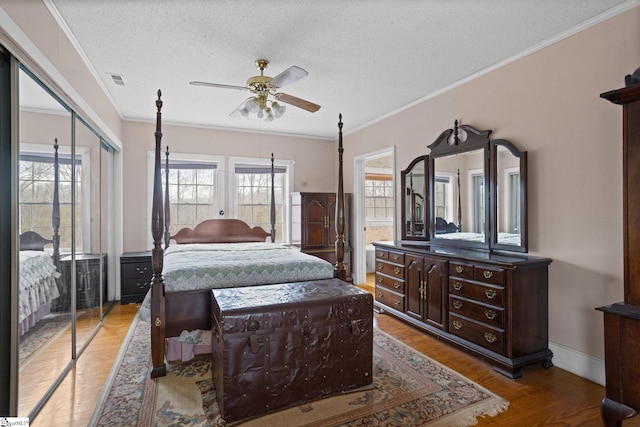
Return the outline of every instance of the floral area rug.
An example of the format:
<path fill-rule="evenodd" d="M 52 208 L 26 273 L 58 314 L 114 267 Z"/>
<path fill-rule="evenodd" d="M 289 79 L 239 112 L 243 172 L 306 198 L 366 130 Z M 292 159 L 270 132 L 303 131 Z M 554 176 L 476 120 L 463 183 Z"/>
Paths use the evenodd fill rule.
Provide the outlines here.
<path fill-rule="evenodd" d="M 373 386 L 365 389 L 326 398 L 249 420 L 232 424 L 241 427 L 292 426 L 433 426 L 462 427 L 476 425 L 478 417 L 496 415 L 509 407 L 508 402 L 468 379 L 427 357 L 379 330 L 374 331 L 374 345 Z M 150 344 L 148 323 L 135 319 L 121 352 L 120 362 L 115 365 L 110 381 L 105 385 L 103 397 L 94 414 L 91 425 L 146 426 L 227 426 L 220 416 L 211 374 L 211 359 L 204 354 L 188 362 L 167 364 L 167 377 L 149 379 Z"/>
<path fill-rule="evenodd" d="M 21 369 L 29 363 L 32 357 L 47 346 L 47 344 L 64 332 L 71 325 L 70 314 L 51 314 L 43 318 L 25 334 L 20 337 L 19 348 L 19 365 Z"/>

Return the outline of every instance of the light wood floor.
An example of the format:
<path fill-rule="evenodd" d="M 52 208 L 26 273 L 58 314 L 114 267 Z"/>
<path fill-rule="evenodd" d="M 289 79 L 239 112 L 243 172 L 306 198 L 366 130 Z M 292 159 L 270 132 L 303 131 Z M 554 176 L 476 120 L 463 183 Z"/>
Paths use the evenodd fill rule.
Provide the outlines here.
<path fill-rule="evenodd" d="M 601 426 L 599 405 L 605 394 L 603 387 L 558 368 L 544 369 L 539 365 L 523 368 L 523 377 L 517 380 L 511 380 L 493 370 L 490 365 L 387 315 L 375 314 L 375 322 L 378 328 L 397 337 L 417 350 L 459 372 L 510 402 L 510 409 L 496 417 L 480 418 L 478 426 Z M 77 364 L 31 424 L 36 427 L 57 426 L 85 426 L 90 419 L 127 331 L 138 307 L 134 305 L 121 306 L 117 304 L 107 317 L 102 328 L 84 354 L 78 359 Z M 623 423 L 624 427 L 637 425 L 636 419 Z"/>

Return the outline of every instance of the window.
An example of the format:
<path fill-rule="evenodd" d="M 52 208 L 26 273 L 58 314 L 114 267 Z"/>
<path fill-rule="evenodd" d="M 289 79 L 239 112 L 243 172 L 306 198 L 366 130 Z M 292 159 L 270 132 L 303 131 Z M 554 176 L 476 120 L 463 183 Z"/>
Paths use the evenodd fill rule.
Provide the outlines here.
<path fill-rule="evenodd" d="M 259 226 L 267 232 L 271 232 L 271 159 L 251 159 L 235 158 L 230 160 L 230 165 L 234 171 L 234 179 L 232 191 L 232 205 L 234 217 L 244 221 L 251 226 Z M 273 184 L 276 213 L 275 219 L 276 241 L 288 241 L 288 210 L 290 181 L 293 175 L 293 162 L 275 160 L 274 165 L 274 180 Z"/>
<path fill-rule="evenodd" d="M 171 236 L 184 227 L 192 228 L 199 223 L 207 219 L 215 218 L 221 206 L 218 202 L 220 195 L 220 161 L 213 157 L 186 155 L 172 152 L 169 156 L 168 188 L 170 212 L 170 217 L 164 221 L 169 223 L 169 231 Z M 167 184 L 166 161 L 163 159 L 161 172 L 162 176 L 163 198 Z"/>
<path fill-rule="evenodd" d="M 392 176 L 388 174 L 365 172 L 365 194 L 366 220 L 368 224 L 375 222 L 392 222 L 395 209 L 394 204 L 394 192 Z"/>
<path fill-rule="evenodd" d="M 448 222 L 452 222 L 457 223 L 454 213 L 454 187 L 453 182 L 454 178 L 452 174 L 436 174 L 434 188 L 434 204 L 435 216 L 445 219 Z"/>
<path fill-rule="evenodd" d="M 20 233 L 27 231 L 34 231 L 49 239 L 53 236 L 52 219 L 53 194 L 55 186 L 54 155 L 51 147 L 34 144 L 21 144 L 21 151 L 19 157 L 20 168 L 19 175 L 19 201 Z M 59 170 L 59 199 L 61 223 L 59 228 L 60 244 L 61 251 L 70 251 L 72 247 L 71 242 L 71 212 L 72 208 L 71 189 L 74 181 L 71 154 L 60 152 L 58 156 Z M 76 248 L 81 251 L 83 242 L 81 214 L 82 210 L 83 191 L 89 191 L 81 186 L 83 173 L 82 156 L 77 154 L 75 158 L 76 162 L 75 169 L 76 195 L 75 204 L 76 227 L 75 232 Z"/>

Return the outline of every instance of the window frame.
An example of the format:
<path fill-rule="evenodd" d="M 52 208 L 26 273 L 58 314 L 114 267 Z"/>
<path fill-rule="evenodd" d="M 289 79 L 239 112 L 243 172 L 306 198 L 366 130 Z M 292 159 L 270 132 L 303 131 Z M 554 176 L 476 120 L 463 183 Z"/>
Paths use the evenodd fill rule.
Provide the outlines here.
<path fill-rule="evenodd" d="M 214 212 L 214 218 L 219 218 L 224 216 L 225 204 L 225 180 L 226 176 L 225 169 L 225 156 L 202 154 L 173 152 L 169 151 L 169 160 L 186 161 L 190 161 L 204 163 L 210 162 L 216 164 L 216 179 L 215 186 L 216 196 L 214 199 L 214 206 L 218 208 Z M 147 151 L 147 181 L 148 185 L 147 198 L 147 233 L 148 247 L 153 247 L 153 238 L 151 230 L 150 222 L 153 200 L 154 171 L 155 169 L 155 151 Z M 162 151 L 161 156 L 161 167 L 164 168 L 166 161 L 166 151 Z M 162 190 L 163 202 L 162 211 L 164 216 L 164 207 L 165 187 L 163 186 Z M 223 215 L 219 215 L 222 210 Z"/>
<path fill-rule="evenodd" d="M 283 204 L 282 211 L 284 216 L 283 221 L 282 243 L 291 244 L 291 200 L 290 195 L 294 187 L 295 165 L 295 161 L 274 158 L 274 167 L 284 167 L 286 170 L 283 182 Z M 237 192 L 235 174 L 236 164 L 253 164 L 259 166 L 271 166 L 271 158 L 244 157 L 230 156 L 228 159 L 228 166 L 229 174 L 233 176 L 229 181 L 228 185 L 229 203 L 228 211 L 230 218 L 237 218 L 236 203 L 237 205 Z M 272 230 L 264 230 L 269 232 Z"/>
<path fill-rule="evenodd" d="M 385 197 L 385 199 L 390 199 L 392 210 L 395 210 L 395 192 L 393 186 L 395 185 L 393 177 L 393 173 L 392 169 L 386 168 L 377 168 L 365 167 L 365 177 L 364 181 L 365 193 L 364 200 L 365 208 L 365 212 L 367 208 L 367 199 L 372 198 L 366 196 L 367 181 L 372 181 L 371 179 L 367 179 L 367 175 L 389 176 L 388 181 L 392 183 L 392 189 L 391 187 L 392 195 L 389 197 Z M 367 217 L 366 212 L 365 215 L 365 226 L 393 226 L 394 217 L 393 214 L 389 217 L 371 219 Z M 382 180 L 372 180 L 375 181 L 384 181 Z"/>

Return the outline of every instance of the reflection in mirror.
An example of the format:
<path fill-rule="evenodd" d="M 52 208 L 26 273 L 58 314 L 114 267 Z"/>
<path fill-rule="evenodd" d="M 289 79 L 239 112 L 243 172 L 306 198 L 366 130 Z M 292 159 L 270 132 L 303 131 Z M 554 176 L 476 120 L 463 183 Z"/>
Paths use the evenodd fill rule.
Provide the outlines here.
<path fill-rule="evenodd" d="M 456 154 L 433 158 L 434 169 L 433 174 L 434 208 L 435 225 L 434 238 L 475 242 L 486 242 L 485 175 L 484 164 L 485 158 L 483 149 L 478 149 Z"/>
<path fill-rule="evenodd" d="M 425 215 L 429 207 L 426 195 L 426 168 L 428 156 L 421 156 L 414 160 L 406 170 L 402 171 L 401 178 L 401 184 L 404 190 L 403 196 L 402 215 L 404 219 L 403 226 L 403 239 L 407 239 L 426 238 L 428 229 L 426 226 Z"/>
<path fill-rule="evenodd" d="M 523 251 L 527 251 L 526 242 L 526 152 L 519 152 L 510 142 L 503 140 L 494 140 L 492 144 L 493 157 L 495 161 L 495 174 L 496 198 L 495 202 L 496 222 L 495 246 L 499 248 L 501 245 L 505 245 L 504 249 Z"/>
<path fill-rule="evenodd" d="M 19 231 L 21 235 L 19 264 L 19 305 L 18 310 L 19 332 L 18 416 L 28 416 L 63 371 L 71 357 L 71 305 L 62 301 L 61 294 L 65 287 L 60 272 L 62 268 L 61 260 L 72 248 L 72 188 L 71 114 L 65 106 L 44 89 L 30 74 L 20 69 L 19 78 Z"/>

